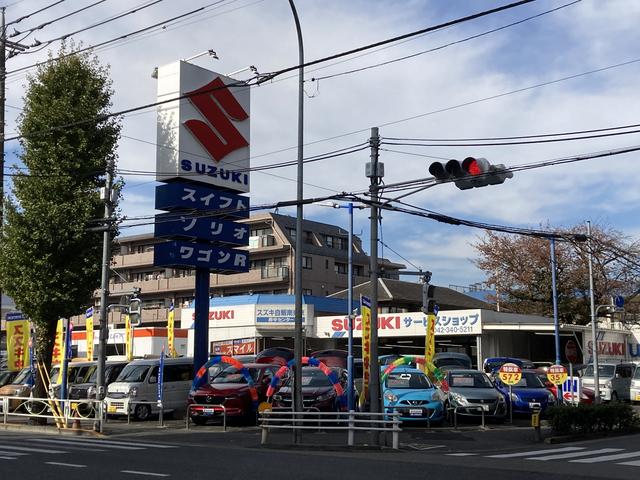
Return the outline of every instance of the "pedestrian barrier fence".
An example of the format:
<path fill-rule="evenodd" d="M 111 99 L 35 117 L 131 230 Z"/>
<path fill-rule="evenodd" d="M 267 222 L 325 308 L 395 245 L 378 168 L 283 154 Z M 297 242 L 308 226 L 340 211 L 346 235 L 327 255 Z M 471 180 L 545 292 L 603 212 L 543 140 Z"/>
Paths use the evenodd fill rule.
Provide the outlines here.
<path fill-rule="evenodd" d="M 316 430 L 321 426 L 322 430 L 337 431 L 347 431 L 347 444 L 352 447 L 355 442 L 355 432 L 362 431 L 392 433 L 392 445 L 394 449 L 399 449 L 399 433 L 402 431 L 400 427 L 400 413 L 396 411 L 392 413 L 378 413 L 350 411 L 346 412 L 299 412 L 266 410 L 260 413 L 260 424 L 262 431 L 261 445 L 265 445 L 268 441 L 269 431 L 279 429 L 286 429 L 295 431 Z"/>
<path fill-rule="evenodd" d="M 486 428 L 485 423 L 485 414 L 487 410 L 486 406 L 479 405 L 477 406 L 451 407 L 450 405 L 447 409 L 450 416 L 453 410 L 453 423 L 454 429 L 457 429 L 458 417 L 458 409 L 469 410 L 478 410 L 481 415 L 481 428 L 484 429 Z"/>
<path fill-rule="evenodd" d="M 190 414 L 191 410 L 197 408 L 202 408 L 204 414 L 213 414 L 210 418 L 214 418 L 217 412 L 221 411 L 223 420 L 223 431 L 226 431 L 227 420 L 227 416 L 226 409 L 222 404 L 217 405 L 205 404 L 190 404 L 187 406 L 186 419 L 186 429 L 189 429 L 191 415 Z M 204 418 L 209 418 L 205 416 Z"/>
<path fill-rule="evenodd" d="M 90 424 L 92 427 L 97 420 L 101 433 L 104 416 L 103 402 L 91 399 L 79 400 L 63 400 L 47 398 L 43 398 L 8 396 L 1 396 L 0 401 L 0 406 L 3 422 L 6 426 L 11 418 L 34 418 L 53 419 L 59 429 L 64 429 Z"/>

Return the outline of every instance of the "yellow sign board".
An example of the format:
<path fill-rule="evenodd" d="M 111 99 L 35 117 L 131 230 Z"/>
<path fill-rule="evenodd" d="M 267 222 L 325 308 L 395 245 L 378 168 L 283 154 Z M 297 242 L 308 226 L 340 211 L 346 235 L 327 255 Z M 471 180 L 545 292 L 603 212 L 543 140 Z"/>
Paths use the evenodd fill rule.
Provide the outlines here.
<path fill-rule="evenodd" d="M 566 381 L 568 377 L 568 373 L 566 367 L 559 365 L 553 365 L 548 368 L 547 373 L 547 377 L 549 381 L 555 385 L 561 385 Z"/>
<path fill-rule="evenodd" d="M 520 381 L 522 377 L 522 373 L 521 368 L 517 365 L 513 363 L 505 363 L 500 367 L 499 372 L 499 377 L 502 382 L 508 385 L 515 385 Z"/>

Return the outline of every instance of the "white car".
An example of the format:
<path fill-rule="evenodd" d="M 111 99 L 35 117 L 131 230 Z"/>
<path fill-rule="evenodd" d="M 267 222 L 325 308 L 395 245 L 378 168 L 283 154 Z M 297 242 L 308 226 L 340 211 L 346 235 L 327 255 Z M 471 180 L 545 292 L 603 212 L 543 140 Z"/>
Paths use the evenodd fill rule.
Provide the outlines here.
<path fill-rule="evenodd" d="M 619 401 L 635 399 L 635 395 L 630 397 L 631 382 L 636 370 L 636 364 L 632 363 L 605 363 L 598 363 L 599 390 L 600 398 L 604 401 Z M 589 364 L 585 370 L 582 379 L 582 383 L 584 387 L 595 389 L 594 370 L 593 364 Z"/>

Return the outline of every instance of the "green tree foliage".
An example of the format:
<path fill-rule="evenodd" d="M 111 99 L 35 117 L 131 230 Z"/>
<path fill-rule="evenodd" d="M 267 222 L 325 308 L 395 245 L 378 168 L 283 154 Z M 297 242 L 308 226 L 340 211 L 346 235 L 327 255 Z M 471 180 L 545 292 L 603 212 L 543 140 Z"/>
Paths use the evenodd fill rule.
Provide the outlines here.
<path fill-rule="evenodd" d="M 12 195 L 5 200 L 5 222 L 0 245 L 0 284 L 3 290 L 14 299 L 16 304 L 35 324 L 38 360 L 49 370 L 57 320 L 81 313 L 91 303 L 94 290 L 100 286 L 102 255 L 102 233 L 89 230 L 103 216 L 104 206 L 98 191 L 105 183 L 105 170 L 116 158 L 115 148 L 120 134 L 119 119 L 103 117 L 110 111 L 113 92 L 107 70 L 93 56 L 77 54 L 63 46 L 57 58 L 40 67 L 35 75 L 29 78 L 18 129 L 21 139 L 20 158 L 26 169 L 14 168 Z M 38 378 L 37 393 L 44 393 Z"/>
<path fill-rule="evenodd" d="M 487 283 L 496 289 L 501 311 L 529 314 L 553 316 L 553 309 L 550 240 L 542 238 L 486 232 L 485 236 L 473 245 L 480 256 L 474 263 L 487 274 Z M 631 242 L 619 232 L 596 225 L 592 229 L 591 242 L 595 300 L 596 304 L 608 304 L 610 295 L 623 295 L 630 298 L 640 285 L 640 243 Z M 586 234 L 584 224 L 561 231 L 567 240 L 556 240 L 556 278 L 559 318 L 564 323 L 587 324 L 590 320 L 590 298 L 589 294 L 588 243 L 575 241 L 575 234 Z M 629 302 L 626 320 L 634 320 L 637 316 L 637 303 Z"/>

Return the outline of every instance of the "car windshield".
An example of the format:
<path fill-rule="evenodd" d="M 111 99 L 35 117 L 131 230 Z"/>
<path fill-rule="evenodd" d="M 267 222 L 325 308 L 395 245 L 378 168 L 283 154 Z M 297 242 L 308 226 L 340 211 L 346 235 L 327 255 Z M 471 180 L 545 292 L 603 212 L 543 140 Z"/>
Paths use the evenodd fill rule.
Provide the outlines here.
<path fill-rule="evenodd" d="M 28 368 L 24 368 L 26 369 L 21 370 L 12 383 L 13 384 L 21 384 L 30 383 L 29 377 L 30 375 L 30 369 Z"/>
<path fill-rule="evenodd" d="M 445 358 L 439 358 L 434 360 L 435 365 L 440 368 L 445 366 L 449 366 L 462 367 L 466 368 L 470 367 L 469 362 L 464 360 L 460 358 L 444 357 Z"/>
<path fill-rule="evenodd" d="M 319 369 L 311 368 L 313 369 L 303 368 L 302 373 L 301 379 L 301 383 L 303 387 L 330 387 L 332 384 L 328 377 Z M 290 386 L 293 384 L 294 380 L 293 374 L 290 374 L 285 381 L 283 385 Z"/>
<path fill-rule="evenodd" d="M 636 368 L 633 379 L 640 379 L 640 368 Z"/>
<path fill-rule="evenodd" d="M 521 380 L 516 384 L 512 386 L 515 388 L 546 388 L 545 386 L 536 373 L 530 372 L 522 372 Z"/>
<path fill-rule="evenodd" d="M 463 373 L 450 373 L 448 381 L 450 387 L 479 388 L 493 388 L 493 386 L 487 377 L 480 372 L 465 372 Z"/>
<path fill-rule="evenodd" d="M 118 382 L 141 382 L 145 379 L 148 372 L 151 367 L 150 365 L 137 365 L 129 364 L 122 370 L 120 374 L 116 380 Z"/>
<path fill-rule="evenodd" d="M 242 383 L 247 383 L 244 373 L 240 370 L 233 366 L 228 366 L 219 372 L 216 376 L 211 379 L 210 383 L 213 384 Z M 257 381 L 260 374 L 260 369 L 256 368 L 248 368 L 250 374 L 254 382 Z"/>
<path fill-rule="evenodd" d="M 432 388 L 432 385 L 428 378 L 423 373 L 415 372 L 392 372 L 387 376 L 386 383 L 387 388 L 398 389 L 425 389 Z"/>
<path fill-rule="evenodd" d="M 614 376 L 615 370 L 615 365 L 598 365 L 598 374 L 599 378 L 610 378 Z M 586 368 L 583 376 L 588 377 L 594 377 L 594 368 L 593 364 L 589 364 Z"/>

